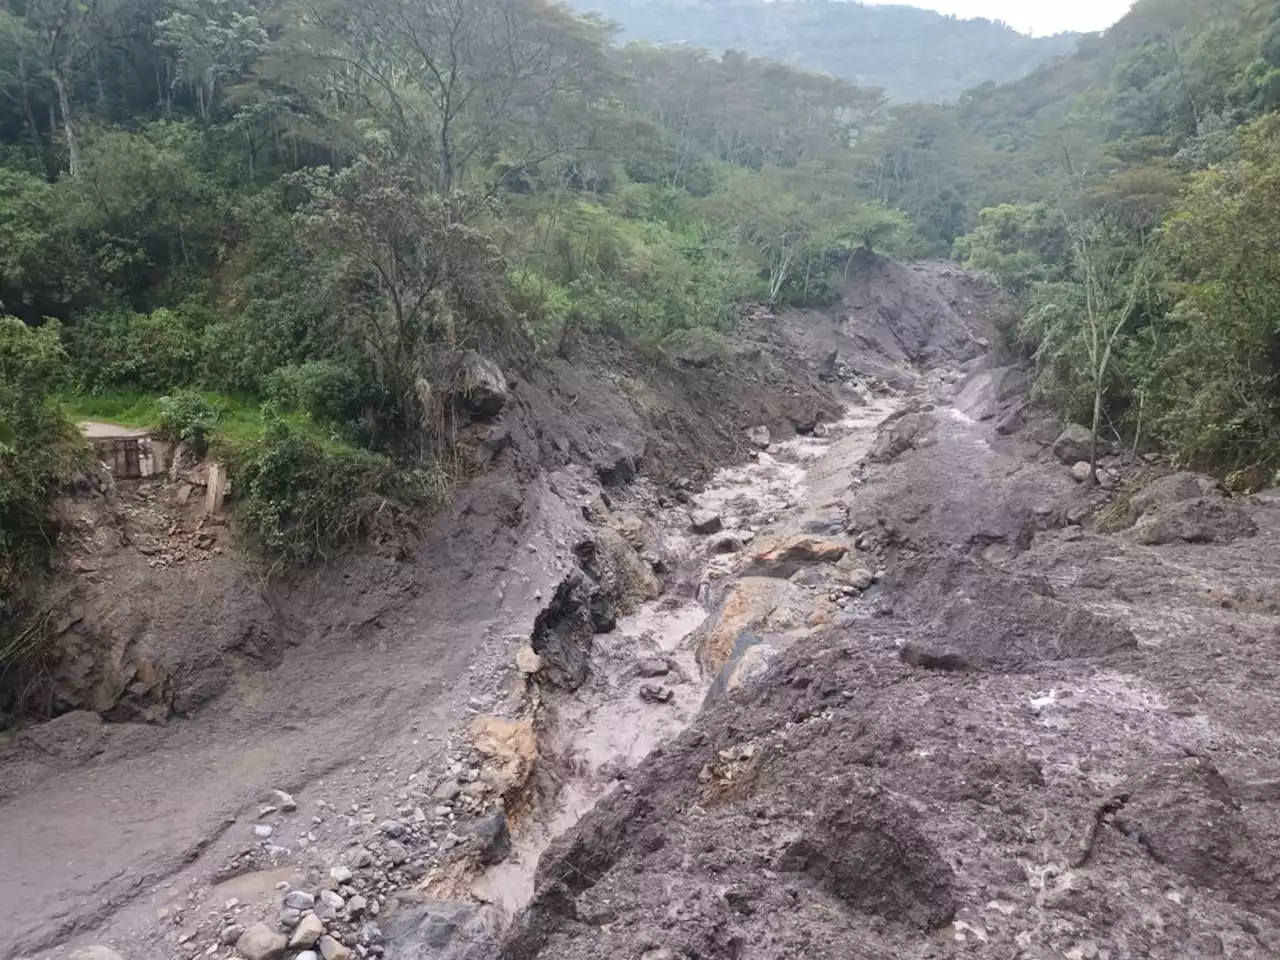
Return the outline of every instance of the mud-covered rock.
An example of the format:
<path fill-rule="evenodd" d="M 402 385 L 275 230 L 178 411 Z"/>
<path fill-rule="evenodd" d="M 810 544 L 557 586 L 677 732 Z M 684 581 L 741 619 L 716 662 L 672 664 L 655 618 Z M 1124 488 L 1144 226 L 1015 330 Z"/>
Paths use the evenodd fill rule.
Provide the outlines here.
<path fill-rule="evenodd" d="M 1029 384 L 1026 372 L 1013 367 L 1004 366 L 979 371 L 971 375 L 954 400 L 955 408 L 975 421 L 985 421 L 1000 416 L 1013 400 L 1027 391 Z"/>
<path fill-rule="evenodd" d="M 405 960 L 460 960 L 473 957 L 477 946 L 492 942 L 501 923 L 501 916 L 497 908 L 472 902 L 456 902 L 425 900 L 405 895 L 382 925 L 386 939 L 401 946 L 396 953 Z"/>
<path fill-rule="evenodd" d="M 1092 431 L 1088 428 L 1078 424 L 1070 424 L 1059 434 L 1053 445 L 1054 456 L 1065 465 L 1070 466 L 1082 461 L 1090 461 L 1092 453 Z"/>
<path fill-rule="evenodd" d="M 558 584 L 549 603 L 537 616 L 530 642 L 533 650 L 542 660 L 540 675 L 553 685 L 574 691 L 584 683 L 589 673 L 591 653 L 596 632 L 592 611 L 592 588 L 581 571 L 573 571 Z"/>
<path fill-rule="evenodd" d="M 493 865 L 506 859 L 511 850 L 511 837 L 506 817 L 502 811 L 498 811 L 475 825 L 472 830 L 477 857 L 480 863 L 487 866 Z"/>
<path fill-rule="evenodd" d="M 1208 498 L 1226 498 L 1226 492 L 1216 479 L 1206 475 L 1190 472 L 1180 472 L 1153 479 L 1129 498 L 1127 514 L 1129 526 L 1137 523 L 1144 515 L 1159 508 L 1184 501 Z"/>
<path fill-rule="evenodd" d="M 690 518 L 690 529 L 696 533 L 706 535 L 717 533 L 723 528 L 723 521 L 720 515 L 711 511 L 695 511 Z"/>
<path fill-rule="evenodd" d="M 485 759 L 481 778 L 507 799 L 509 808 L 528 785 L 535 771 L 538 759 L 537 739 L 531 723 L 527 721 L 514 721 L 495 716 L 479 715 L 472 721 L 470 736 L 473 747 Z M 456 799 L 463 790 L 456 781 L 447 780 L 433 793 L 433 799 L 447 803 Z"/>
<path fill-rule="evenodd" d="M 1074 464 L 1069 471 L 1071 478 L 1074 482 L 1083 484 L 1091 479 L 1093 475 L 1093 468 L 1090 462 L 1086 460 L 1083 460 Z"/>
<path fill-rule="evenodd" d="M 921 929 L 933 929 L 951 920 L 956 909 L 951 871 L 932 844 L 922 835 L 911 812 L 903 805 L 872 791 L 852 798 L 836 794 L 828 799 L 799 836 L 782 851 L 776 867 L 781 872 L 803 872 L 853 909 Z"/>
<path fill-rule="evenodd" d="M 1179 873 L 1196 885 L 1225 890 L 1244 903 L 1273 902 L 1278 898 L 1274 885 L 1277 878 L 1276 857 L 1280 850 L 1273 838 L 1253 835 L 1225 778 L 1206 757 L 1189 757 L 1158 765 L 1134 778 L 1125 787 L 1123 805 L 1114 817 L 1117 829 L 1159 863 Z"/>
<path fill-rule="evenodd" d="M 1257 525 L 1244 507 L 1237 503 L 1221 497 L 1212 496 L 1175 502 L 1146 510 L 1133 529 L 1134 537 L 1141 543 L 1149 545 L 1165 545 L 1179 542 L 1194 543 L 1222 543 L 1253 536 L 1257 533 Z"/>
<path fill-rule="evenodd" d="M 704 700 L 704 708 L 730 693 L 763 676 L 777 651 L 775 647 L 753 633 L 743 632 L 737 638 L 728 659 L 712 681 Z"/>
<path fill-rule="evenodd" d="M 258 923 L 248 928 L 237 941 L 236 950 L 247 960 L 277 960 L 284 955 L 287 948 L 287 939 L 283 934 L 264 923 Z"/>
<path fill-rule="evenodd" d="M 1091 611 L 1056 600 L 1047 581 L 1009 574 L 970 559 L 950 556 L 927 556 L 899 563 L 885 580 L 886 593 L 897 613 L 910 615 L 929 628 L 914 646 L 914 660 L 920 665 L 938 664 L 940 669 L 1016 670 L 1054 661 L 1102 656 L 1137 647 L 1136 640 L 1130 630 Z"/>
<path fill-rule="evenodd" d="M 937 416 L 931 412 L 919 411 L 909 413 L 885 424 L 878 436 L 867 458 L 872 463 L 890 463 L 929 437 L 937 426 Z"/>

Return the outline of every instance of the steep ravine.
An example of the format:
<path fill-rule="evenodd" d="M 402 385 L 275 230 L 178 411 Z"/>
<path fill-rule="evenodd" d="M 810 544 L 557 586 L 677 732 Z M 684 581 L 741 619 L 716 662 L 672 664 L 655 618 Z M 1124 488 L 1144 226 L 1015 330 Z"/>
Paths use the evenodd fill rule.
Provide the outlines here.
<path fill-rule="evenodd" d="M 1280 499 L 1273 490 L 1246 501 L 1230 500 L 1211 478 L 1175 473 L 1163 462 L 1112 450 L 1103 459 L 1105 490 L 1079 483 L 1069 473 L 1081 450 L 1076 434 L 1027 407 L 1025 376 L 996 367 L 935 383 L 883 423 L 863 469 L 845 473 L 841 530 L 867 564 L 884 572 L 823 629 L 797 639 L 771 659 L 768 671 L 699 715 L 688 730 L 653 753 L 541 858 L 532 902 L 499 944 L 478 945 L 471 956 L 515 960 L 846 957 L 867 960 L 968 957 L 1092 960 L 1129 958 L 1272 957 L 1279 955 L 1280 759 L 1280 653 Z"/>
<path fill-rule="evenodd" d="M 851 477 L 872 445 L 879 423 L 904 401 L 897 393 L 873 396 L 867 391 L 839 422 L 823 425 L 818 434 L 769 444 L 748 463 L 719 471 L 688 507 L 660 509 L 653 520 L 668 561 L 686 577 L 675 592 L 645 603 L 638 611 L 621 619 L 615 631 L 596 639 L 589 685 L 570 695 L 549 694 L 543 701 L 543 760 L 559 771 L 554 800 L 518 826 L 510 856 L 486 872 L 474 889 L 511 916 L 526 905 L 533 894 L 534 870 L 546 845 L 572 827 L 598 799 L 615 789 L 627 790 L 626 775 L 654 749 L 687 729 L 703 706 L 716 679 L 732 677 L 736 663 L 716 672 L 701 665 L 696 634 L 713 616 L 714 602 L 736 588 L 742 575 L 780 543 L 820 543 L 827 550 L 854 549 L 846 536 L 818 537 L 809 532 L 815 526 L 830 530 L 838 509 L 842 478 Z M 771 656 L 814 629 L 812 613 L 831 603 L 831 584 L 800 573 L 784 622 L 780 608 L 758 611 L 751 626 L 767 636 L 757 654 L 767 646 Z M 700 519 L 717 518 L 714 531 L 698 533 L 690 529 L 690 514 Z"/>

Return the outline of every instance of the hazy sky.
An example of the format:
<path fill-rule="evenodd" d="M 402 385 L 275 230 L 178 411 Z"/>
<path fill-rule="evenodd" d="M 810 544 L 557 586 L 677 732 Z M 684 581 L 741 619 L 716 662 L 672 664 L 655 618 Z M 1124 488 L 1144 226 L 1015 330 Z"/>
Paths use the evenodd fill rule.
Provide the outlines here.
<path fill-rule="evenodd" d="M 983 17 L 994 20 L 1002 20 L 1020 30 L 1043 35 L 1067 30 L 1080 31 L 1100 31 L 1115 23 L 1131 6 L 1132 0 L 880 0 L 880 2 L 898 2 L 927 8 L 964 17 Z"/>

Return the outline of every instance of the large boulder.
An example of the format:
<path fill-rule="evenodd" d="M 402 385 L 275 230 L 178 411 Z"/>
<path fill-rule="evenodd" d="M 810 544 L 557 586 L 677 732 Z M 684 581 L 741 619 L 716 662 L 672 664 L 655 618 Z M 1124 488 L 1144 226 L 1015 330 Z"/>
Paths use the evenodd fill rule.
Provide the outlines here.
<path fill-rule="evenodd" d="M 889 463 L 916 446 L 920 445 L 933 431 L 937 424 L 937 417 L 932 413 L 925 410 L 906 414 L 883 425 L 868 456 L 868 460 L 875 463 Z"/>
<path fill-rule="evenodd" d="M 1092 453 L 1092 433 L 1088 428 L 1078 424 L 1069 424 L 1059 435 L 1053 445 L 1053 452 L 1056 458 L 1065 465 L 1070 466 L 1082 461 L 1090 461 Z"/>
<path fill-rule="evenodd" d="M 1048 582 L 1039 578 L 1012 575 L 967 558 L 941 554 L 907 560 L 892 567 L 884 585 L 895 612 L 902 612 L 926 627 L 924 640 L 903 651 L 906 662 L 923 668 L 1012 672 L 1055 661 L 1100 657 L 1137 647 L 1137 641 L 1128 629 L 1103 616 L 1056 599 Z"/>
<path fill-rule="evenodd" d="M 1020 395 L 1026 392 L 1028 387 L 1028 378 L 1025 372 L 1012 367 L 999 367 L 994 369 L 980 370 L 969 377 L 954 402 L 955 408 L 975 421 L 986 421 L 998 416 Z"/>
<path fill-rule="evenodd" d="M 782 634 L 805 626 L 808 616 L 804 595 L 799 588 L 788 580 L 764 577 L 744 577 L 736 581 L 692 637 L 698 663 L 705 675 L 715 677 L 732 658 L 740 637 L 745 632 Z"/>
<path fill-rule="evenodd" d="M 1154 479 L 1130 498 L 1128 508 L 1128 525 L 1134 525 L 1146 514 L 1162 507 L 1185 501 L 1206 498 L 1226 498 L 1226 492 L 1216 478 L 1192 472 L 1181 472 Z"/>
<path fill-rule="evenodd" d="M 875 915 L 924 930 L 932 930 L 950 921 L 955 914 L 954 874 L 933 843 L 920 830 L 915 813 L 904 803 L 871 791 L 855 796 L 831 795 L 793 841 L 784 848 L 777 864 L 778 872 L 807 874 L 826 891 L 858 912 Z"/>
<path fill-rule="evenodd" d="M 508 384 L 500 366 L 471 349 L 463 353 L 459 361 L 456 377 L 455 396 L 460 404 L 471 413 L 481 418 L 492 418 L 500 413 L 508 401 Z"/>
<path fill-rule="evenodd" d="M 765 542 L 752 550 L 745 573 L 749 576 L 763 576 L 789 578 L 804 566 L 814 564 L 834 564 L 844 558 L 849 549 L 848 544 L 841 541 L 809 534 L 796 534 Z"/>
<path fill-rule="evenodd" d="M 287 947 L 287 940 L 283 933 L 264 923 L 259 923 L 250 927 L 241 935 L 236 944 L 236 950 L 247 960 L 276 960 L 285 954 Z"/>
<path fill-rule="evenodd" d="M 536 617 L 531 640 L 532 649 L 542 660 L 540 675 L 553 685 L 570 690 L 577 690 L 587 679 L 596 630 L 593 615 L 593 592 L 586 576 L 579 570 L 574 570 L 558 584 L 550 602 Z"/>
<path fill-rule="evenodd" d="M 1176 502 L 1150 510 L 1144 514 L 1134 528 L 1134 535 L 1139 542 L 1148 545 L 1162 545 L 1180 542 L 1195 543 L 1222 543 L 1256 535 L 1258 528 L 1253 519 L 1241 505 L 1225 498 L 1212 496 Z"/>

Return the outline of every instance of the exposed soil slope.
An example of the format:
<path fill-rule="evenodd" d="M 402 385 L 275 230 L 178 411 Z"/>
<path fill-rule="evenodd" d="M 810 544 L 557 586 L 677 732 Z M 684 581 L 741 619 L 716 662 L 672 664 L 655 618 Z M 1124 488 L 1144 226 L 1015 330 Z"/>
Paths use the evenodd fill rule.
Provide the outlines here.
<path fill-rule="evenodd" d="M 281 875 L 325 868 L 387 817 L 435 807 L 434 786 L 461 763 L 452 738 L 479 711 L 506 712 L 517 677 L 514 655 L 565 574 L 580 563 L 572 548 L 593 532 L 582 505 L 640 478 L 674 504 L 715 468 L 749 455 L 748 428 L 766 427 L 779 439 L 837 417 L 847 401 L 836 387 L 840 366 L 871 362 L 855 345 L 837 355 L 809 349 L 810 324 L 835 324 L 826 316 L 751 317 L 724 363 L 693 356 L 658 366 L 609 341 L 581 344 L 573 357 L 536 368 L 507 365 L 512 397 L 495 423 L 477 425 L 460 439 L 476 475 L 414 541 L 390 540 L 264 589 L 257 571 L 236 561 L 228 528 L 200 520 L 179 501 L 179 485 L 160 483 L 82 497 L 67 506 L 77 519 L 51 596 L 66 602 L 54 619 L 58 642 L 45 687 L 58 718 L 0 738 L 0 903 L 0 957 L 32 956 L 61 944 L 111 943 L 130 960 L 201 956 L 237 918 L 275 920 L 272 887 Z M 405 841 L 424 845 L 392 872 L 391 884 L 425 871 L 452 821 L 416 825 Z M 958 274 L 936 309 L 955 314 L 978 287 Z M 300 813 L 260 812 L 273 787 L 293 792 Z M 904 280 L 938 291 L 934 266 Z M 469 810 L 480 812 L 495 798 L 466 795 Z M 980 353 L 979 343 L 957 345 L 958 360 Z"/>

